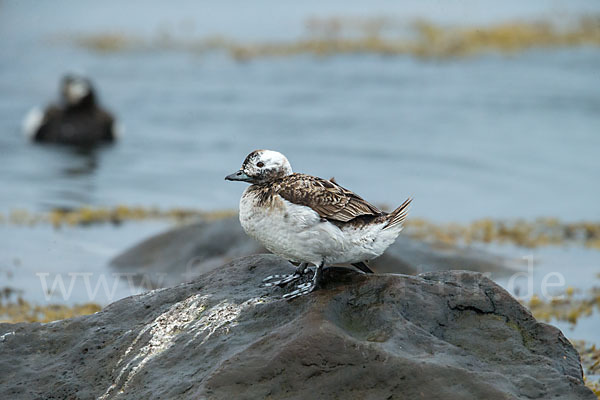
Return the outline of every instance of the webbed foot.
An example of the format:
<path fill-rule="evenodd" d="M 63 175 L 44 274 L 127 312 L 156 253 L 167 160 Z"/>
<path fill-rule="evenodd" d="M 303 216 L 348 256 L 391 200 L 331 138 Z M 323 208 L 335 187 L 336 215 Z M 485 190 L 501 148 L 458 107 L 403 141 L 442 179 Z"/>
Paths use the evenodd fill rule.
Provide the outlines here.
<path fill-rule="evenodd" d="M 268 276 L 265 278 L 263 280 L 262 286 L 266 287 L 270 287 L 275 286 L 283 287 L 293 282 L 300 280 L 303 276 L 308 270 L 308 263 L 301 263 L 296 269 L 294 273 L 290 274 L 277 274 Z"/>
<path fill-rule="evenodd" d="M 319 288 L 322 282 L 322 277 L 323 263 L 321 263 L 316 269 L 311 281 L 296 285 L 295 290 L 282 296 L 283 298 L 289 300 L 308 294 Z"/>
<path fill-rule="evenodd" d="M 316 287 L 312 281 L 310 282 L 304 283 L 296 286 L 296 289 L 291 292 L 281 296 L 285 299 L 289 300 L 308 294 L 316 289 Z"/>

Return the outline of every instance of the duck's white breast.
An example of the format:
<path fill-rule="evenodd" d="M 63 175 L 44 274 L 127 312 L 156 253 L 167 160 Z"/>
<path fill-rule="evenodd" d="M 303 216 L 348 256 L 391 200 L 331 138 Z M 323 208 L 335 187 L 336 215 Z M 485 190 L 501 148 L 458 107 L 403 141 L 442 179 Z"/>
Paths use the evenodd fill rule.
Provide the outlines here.
<path fill-rule="evenodd" d="M 282 198 L 276 194 L 270 199 L 260 199 L 256 192 L 250 187 L 244 193 L 240 201 L 240 212 L 239 216 L 241 224 L 246 233 L 260 242 L 270 251 L 289 260 L 319 264 L 323 261 L 328 264 L 359 262 L 377 257 L 396 239 L 397 233 L 383 230 L 383 224 L 367 225 L 359 228 L 350 226 L 341 228 L 328 221 L 323 219 L 310 207 L 294 204 Z"/>
<path fill-rule="evenodd" d="M 331 250 L 343 246 L 343 236 L 341 231 L 333 225 L 322 221 L 319 215 L 309 207 L 294 204 L 282 198 L 276 194 L 271 198 L 261 201 L 249 187 L 242 197 L 240 203 L 240 222 L 246 233 L 260 242 L 269 250 L 276 254 L 293 261 L 318 264 L 322 262 L 324 254 Z"/>

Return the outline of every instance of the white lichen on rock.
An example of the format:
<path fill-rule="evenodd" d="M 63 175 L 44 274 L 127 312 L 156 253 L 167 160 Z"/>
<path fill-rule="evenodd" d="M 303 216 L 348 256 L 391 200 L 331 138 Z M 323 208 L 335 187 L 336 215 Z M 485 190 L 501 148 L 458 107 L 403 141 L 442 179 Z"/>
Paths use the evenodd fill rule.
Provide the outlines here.
<path fill-rule="evenodd" d="M 187 331 L 193 335 L 190 342 L 195 341 L 202 337 L 199 345 L 203 344 L 212 336 L 220 331 L 228 334 L 230 327 L 234 327 L 236 318 L 247 308 L 268 301 L 260 298 L 253 298 L 239 304 L 222 301 L 209 308 L 209 296 L 197 294 L 175 304 L 144 327 L 132 342 L 116 365 L 115 371 L 120 368 L 116 379 L 98 399 L 103 400 L 109 398 L 117 389 L 122 394 L 131 381 L 147 363 L 159 354 L 173 346 L 176 338 L 180 333 Z M 132 358 L 127 361 L 128 356 Z"/>
<path fill-rule="evenodd" d="M 207 296 L 197 295 L 191 296 L 184 300 L 175 304 L 144 327 L 133 341 L 124 354 L 117 363 L 117 368 L 122 365 L 129 354 L 135 351 L 135 355 L 120 371 L 114 382 L 98 400 L 102 400 L 108 398 L 119 385 L 121 391 L 125 389 L 133 377 L 137 374 L 140 369 L 157 355 L 172 346 L 175 338 L 179 333 L 187 328 L 206 308 Z M 138 349 L 134 350 L 139 342 L 145 337 L 148 332 L 150 336 L 145 345 Z"/>

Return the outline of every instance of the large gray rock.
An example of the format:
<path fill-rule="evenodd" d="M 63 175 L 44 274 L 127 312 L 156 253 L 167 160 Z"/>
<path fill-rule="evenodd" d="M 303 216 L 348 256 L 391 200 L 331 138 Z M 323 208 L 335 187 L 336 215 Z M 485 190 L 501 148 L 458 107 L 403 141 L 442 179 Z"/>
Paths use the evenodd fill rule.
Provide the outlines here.
<path fill-rule="evenodd" d="M 265 248 L 244 233 L 237 217 L 208 222 L 200 222 L 173 229 L 145 240 L 114 258 L 110 265 L 121 272 L 135 273 L 139 275 L 139 282 L 150 289 L 160 287 L 170 286 L 190 280 L 238 257 L 268 252 Z M 515 266 L 504 258 L 471 248 L 465 248 L 440 244 L 434 245 L 409 238 L 401 235 L 391 247 L 380 257 L 369 264 L 374 271 L 409 274 L 450 269 L 460 269 L 487 273 L 495 277 L 515 272 Z"/>
<path fill-rule="evenodd" d="M 237 218 L 227 218 L 214 221 L 203 221 L 175 228 L 149 238 L 136 245 L 117 256 L 109 264 L 120 272 L 137 273 L 139 278 L 138 282 L 149 289 L 171 286 L 191 280 L 239 257 L 268 252 L 265 248 L 244 233 Z"/>
<path fill-rule="evenodd" d="M 557 328 L 541 323 L 500 287 L 478 273 L 459 271 L 425 273 L 417 276 L 395 275 L 366 275 L 343 269 L 326 269 L 329 282 L 323 289 L 291 301 L 281 300 L 284 289 L 260 288 L 259 283 L 266 274 L 290 272 L 290 264 L 270 254 L 238 259 L 198 278 L 193 282 L 124 299 L 93 315 L 45 324 L 0 324 L 0 398 L 5 399 L 263 399 L 417 399 L 549 399 L 596 399 L 583 384 L 578 354 Z"/>

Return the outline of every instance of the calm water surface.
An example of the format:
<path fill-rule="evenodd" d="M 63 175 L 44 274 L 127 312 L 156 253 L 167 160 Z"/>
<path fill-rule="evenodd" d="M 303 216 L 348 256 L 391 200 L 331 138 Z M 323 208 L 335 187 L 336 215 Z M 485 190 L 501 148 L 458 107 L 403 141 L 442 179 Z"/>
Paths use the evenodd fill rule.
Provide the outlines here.
<path fill-rule="evenodd" d="M 127 204 L 192 207 L 206 209 L 235 208 L 243 186 L 224 182 L 222 177 L 238 168 L 246 154 L 257 147 L 284 151 L 295 170 L 326 177 L 332 176 L 373 202 L 393 206 L 409 195 L 416 197 L 412 214 L 440 221 L 467 221 L 481 217 L 516 217 L 559 216 L 567 220 L 600 218 L 598 174 L 600 170 L 600 50 L 594 47 L 563 50 L 536 50 L 511 56 L 491 55 L 459 60 L 427 61 L 411 57 L 347 56 L 316 58 L 309 56 L 261 59 L 241 64 L 224 55 L 198 55 L 168 51 L 129 52 L 102 54 L 79 48 L 57 37 L 118 31 L 150 38 L 161 27 L 189 26 L 195 36 L 222 34 L 244 40 L 279 40 L 303 36 L 305 19 L 311 16 L 390 15 L 409 20 L 419 15 L 441 23 L 482 24 L 518 18 L 525 19 L 600 12 L 600 2 L 506 2 L 490 11 L 490 2 L 468 1 L 452 6 L 432 1 L 402 3 L 378 1 L 370 5 L 310 2 L 288 7 L 273 1 L 246 5 L 222 3 L 208 7 L 192 2 L 161 4 L 107 2 L 93 6 L 68 2 L 10 2 L 0 3 L 0 178 L 3 183 L 0 212 L 21 208 L 35 211 L 56 207 Z M 95 79 L 104 105 L 116 113 L 126 130 L 118 146 L 88 155 L 28 145 L 19 132 L 21 119 L 32 106 L 45 104 L 55 98 L 58 79 L 65 70 L 82 69 Z"/>

